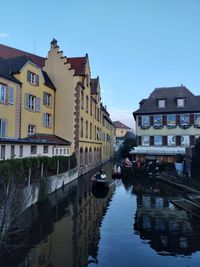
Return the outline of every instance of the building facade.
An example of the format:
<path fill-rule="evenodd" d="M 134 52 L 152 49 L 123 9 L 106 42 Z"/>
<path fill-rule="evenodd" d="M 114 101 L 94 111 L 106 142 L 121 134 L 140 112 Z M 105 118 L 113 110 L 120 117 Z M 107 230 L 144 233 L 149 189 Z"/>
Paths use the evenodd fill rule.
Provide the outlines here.
<path fill-rule="evenodd" d="M 109 159 L 113 156 L 113 148 L 114 132 L 112 122 L 109 114 L 102 102 L 99 77 L 92 79 L 91 75 L 88 55 L 73 58 L 64 56 L 54 38 L 51 43 L 47 58 L 45 58 L 20 50 L 2 45 L 0 45 L 0 56 L 13 67 L 12 73 L 13 81 L 20 89 L 17 90 L 20 92 L 19 103 L 20 108 L 19 115 L 19 130 L 15 134 L 18 138 L 30 140 L 30 136 L 35 137 L 34 142 L 41 142 L 41 138 L 38 134 L 46 136 L 51 135 L 56 137 L 54 141 L 59 137 L 64 143 L 63 145 L 69 144 L 66 150 L 70 156 L 74 151 L 77 156 L 79 166 L 84 167 L 92 167 Z M 17 117 L 16 108 L 13 107 L 13 118 Z M 53 148 L 51 154 L 55 154 Z M 55 151 L 63 151 L 59 149 Z"/>
<path fill-rule="evenodd" d="M 120 147 L 123 143 L 125 140 L 125 136 L 131 129 L 127 126 L 121 122 L 119 121 L 115 121 L 113 122 L 114 128 L 114 136 L 115 134 L 114 141 L 114 151 L 117 152 L 118 152 L 118 151 Z"/>
<path fill-rule="evenodd" d="M 156 88 L 147 99 L 143 99 L 140 103 L 140 108 L 133 113 L 136 123 L 137 147 L 131 152 L 136 158 L 145 159 L 158 159 L 162 161 L 173 161 L 176 154 L 185 154 L 187 149 L 195 144 L 195 139 L 200 136 L 200 108 L 199 104 L 200 96 L 196 96 L 185 87 L 183 86 L 178 87 Z"/>

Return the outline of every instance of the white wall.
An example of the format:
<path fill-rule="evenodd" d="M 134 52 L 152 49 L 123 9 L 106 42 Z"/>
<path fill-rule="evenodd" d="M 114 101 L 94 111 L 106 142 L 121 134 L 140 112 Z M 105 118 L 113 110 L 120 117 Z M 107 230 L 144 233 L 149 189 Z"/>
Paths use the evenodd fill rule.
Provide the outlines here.
<path fill-rule="evenodd" d="M 20 145 L 24 146 L 23 147 L 23 155 L 21 158 L 28 157 L 46 156 L 50 157 L 55 156 L 69 156 L 69 147 L 67 146 L 58 146 L 48 145 L 48 153 L 44 153 L 43 150 L 44 145 L 28 144 L 12 144 L 0 143 L 0 157 L 1 155 L 1 151 L 2 145 L 5 145 L 5 159 L 10 159 L 11 157 L 11 145 L 14 145 L 14 151 L 15 149 L 14 156 L 15 154 L 14 158 L 20 158 L 20 155 L 19 157 L 20 149 Z M 31 146 L 35 146 L 37 147 L 37 151 L 35 154 L 31 154 Z M 3 159 L 1 158 L 0 158 L 1 161 Z"/>

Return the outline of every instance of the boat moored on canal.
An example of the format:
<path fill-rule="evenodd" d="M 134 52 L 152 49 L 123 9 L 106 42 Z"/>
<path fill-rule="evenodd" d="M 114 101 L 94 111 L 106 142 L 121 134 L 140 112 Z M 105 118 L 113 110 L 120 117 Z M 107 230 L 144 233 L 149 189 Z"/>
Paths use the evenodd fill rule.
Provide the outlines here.
<path fill-rule="evenodd" d="M 91 181 L 92 181 L 92 185 L 96 187 L 98 186 L 99 187 L 107 187 L 108 185 L 108 179 L 106 173 L 105 174 L 104 170 L 100 170 L 102 171 L 96 173 L 96 174 L 92 176 Z"/>

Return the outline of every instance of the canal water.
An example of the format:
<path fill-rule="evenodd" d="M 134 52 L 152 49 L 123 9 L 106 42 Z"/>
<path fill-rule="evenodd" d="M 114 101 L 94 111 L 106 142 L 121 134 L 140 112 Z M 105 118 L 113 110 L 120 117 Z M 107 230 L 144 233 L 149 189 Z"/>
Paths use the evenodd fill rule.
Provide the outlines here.
<path fill-rule="evenodd" d="M 128 172 L 124 174 L 122 179 L 112 180 L 111 174 L 112 168 L 112 162 L 103 166 L 109 178 L 109 190 L 93 190 L 90 179 L 93 173 L 85 175 L 61 189 L 50 195 L 47 201 L 33 206 L 23 213 L 20 221 L 14 223 L 9 235 L 7 243 L 0 249 L 0 266 L 33 267 L 39 266 L 52 267 L 83 267 L 87 266 L 118 267 L 160 267 L 170 266 L 193 267 L 200 266 L 200 220 L 171 204 L 170 200 L 175 198 L 182 197 L 182 193 L 173 188 L 146 177 L 136 177 Z"/>

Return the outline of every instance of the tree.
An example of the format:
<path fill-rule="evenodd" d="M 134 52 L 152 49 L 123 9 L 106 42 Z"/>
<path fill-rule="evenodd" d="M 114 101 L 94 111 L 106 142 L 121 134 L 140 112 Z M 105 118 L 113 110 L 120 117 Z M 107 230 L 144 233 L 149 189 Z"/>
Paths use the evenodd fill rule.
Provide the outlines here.
<path fill-rule="evenodd" d="M 125 140 L 119 150 L 119 153 L 122 158 L 126 158 L 126 157 L 130 158 L 130 154 L 129 153 L 134 146 L 136 146 L 136 140 L 134 139 L 125 139 Z"/>

